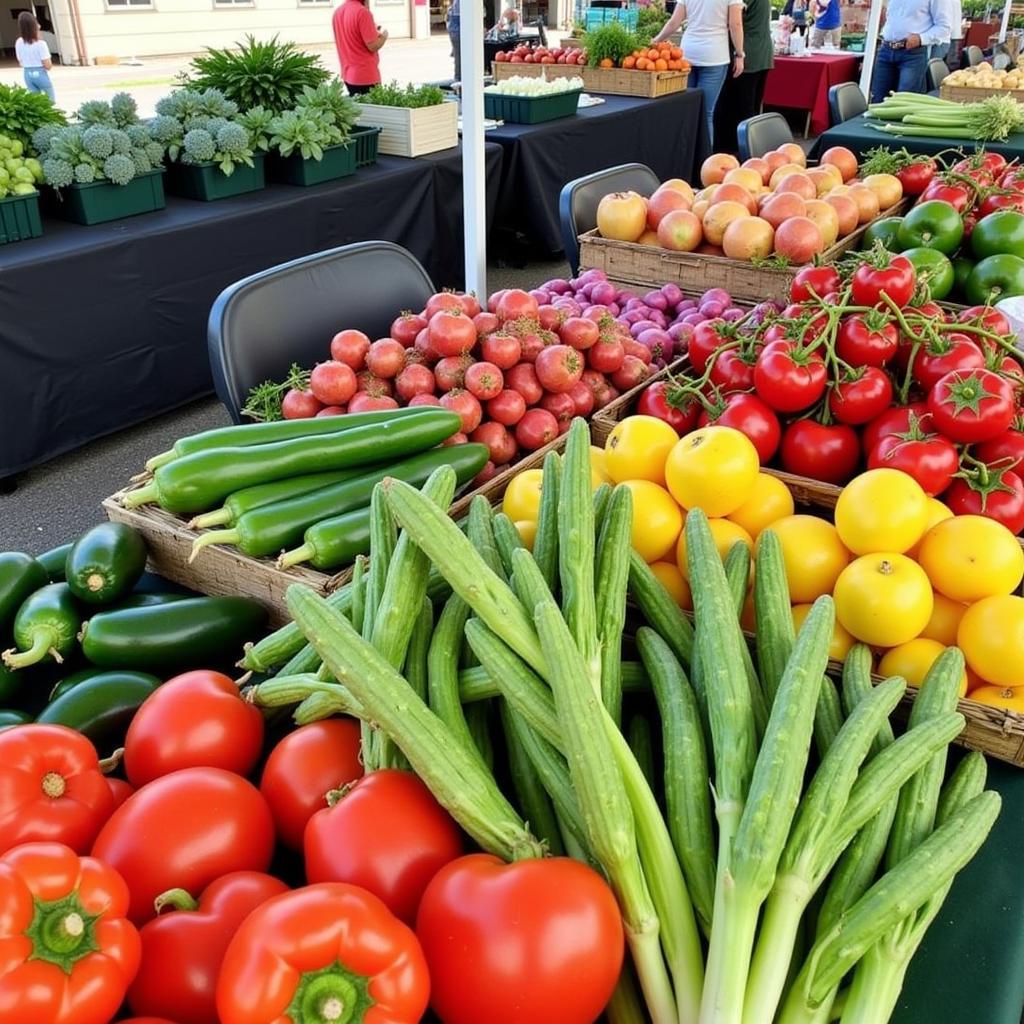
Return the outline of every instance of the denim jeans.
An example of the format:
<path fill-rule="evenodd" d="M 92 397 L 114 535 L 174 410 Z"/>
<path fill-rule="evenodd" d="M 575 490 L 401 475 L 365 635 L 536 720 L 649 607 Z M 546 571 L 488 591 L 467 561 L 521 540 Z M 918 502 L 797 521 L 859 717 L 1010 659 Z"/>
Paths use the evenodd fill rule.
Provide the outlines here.
<path fill-rule="evenodd" d="M 929 60 L 936 59 L 947 60 L 951 45 L 952 43 L 948 42 L 934 45 L 930 47 L 929 56 Z"/>
<path fill-rule="evenodd" d="M 48 96 L 51 102 L 55 102 L 55 96 L 53 86 L 47 70 L 41 67 L 23 68 L 26 87 L 30 93 L 42 93 Z"/>
<path fill-rule="evenodd" d="M 922 45 L 910 50 L 906 49 L 896 50 L 880 45 L 876 57 L 871 85 L 871 103 L 881 102 L 892 91 L 923 93 L 927 91 L 925 79 L 929 48 Z"/>
<path fill-rule="evenodd" d="M 692 66 L 687 84 L 688 89 L 699 89 L 704 95 L 704 103 L 709 142 L 714 150 L 714 115 L 715 107 L 729 71 L 730 64 L 709 66 Z"/>

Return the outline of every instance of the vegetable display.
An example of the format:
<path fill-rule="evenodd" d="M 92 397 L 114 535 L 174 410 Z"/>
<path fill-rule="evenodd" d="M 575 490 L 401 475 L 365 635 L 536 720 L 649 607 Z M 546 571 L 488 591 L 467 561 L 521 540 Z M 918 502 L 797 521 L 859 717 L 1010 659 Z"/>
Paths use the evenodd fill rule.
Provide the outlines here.
<path fill-rule="evenodd" d="M 924 136 L 956 140 L 1000 141 L 1024 128 L 1024 108 L 1012 97 L 1004 95 L 993 95 L 979 102 L 964 104 L 923 94 L 898 92 L 890 95 L 882 102 L 869 105 L 867 113 L 868 123 L 888 134 L 901 137 Z"/>
<path fill-rule="evenodd" d="M 541 78 L 514 76 L 485 87 L 484 92 L 499 95 L 509 95 L 526 97 L 547 96 L 584 89 L 583 79 L 577 77 L 548 80 Z"/>

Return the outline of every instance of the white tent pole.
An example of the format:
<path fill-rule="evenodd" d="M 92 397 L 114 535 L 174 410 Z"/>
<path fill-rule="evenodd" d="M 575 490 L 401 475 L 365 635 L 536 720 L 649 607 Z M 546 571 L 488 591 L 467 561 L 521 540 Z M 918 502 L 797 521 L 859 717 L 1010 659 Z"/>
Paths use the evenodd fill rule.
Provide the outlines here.
<path fill-rule="evenodd" d="M 859 86 L 866 99 L 870 102 L 870 88 L 878 41 L 881 20 L 882 6 L 882 0 L 872 0 L 867 23 L 863 66 Z"/>
<path fill-rule="evenodd" d="M 484 69 L 483 25 L 484 21 L 483 0 L 461 0 L 460 23 L 463 173 L 465 289 L 486 300 L 486 178 L 483 81 Z"/>
<path fill-rule="evenodd" d="M 1006 0 L 1003 11 L 998 39 L 999 43 L 1004 43 L 1006 39 L 1011 11 L 1012 0 Z"/>

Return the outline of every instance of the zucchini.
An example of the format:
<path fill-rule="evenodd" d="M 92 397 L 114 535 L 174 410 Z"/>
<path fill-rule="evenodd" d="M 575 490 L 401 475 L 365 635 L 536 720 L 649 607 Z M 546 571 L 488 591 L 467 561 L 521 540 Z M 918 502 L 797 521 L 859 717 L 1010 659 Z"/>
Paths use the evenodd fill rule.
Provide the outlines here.
<path fill-rule="evenodd" d="M 241 597 L 199 597 L 161 605 L 101 612 L 82 625 L 81 645 L 85 657 L 93 664 L 101 667 L 148 671 L 164 676 L 190 668 L 214 665 L 234 659 L 244 643 L 253 640 L 263 629 L 267 613 L 257 602 Z"/>
<path fill-rule="evenodd" d="M 45 569 L 48 576 L 49 582 L 63 582 L 65 570 L 67 555 L 73 546 L 73 542 L 69 542 L 37 555 L 36 559 Z"/>
<path fill-rule="evenodd" d="M 73 594 L 65 583 L 53 583 L 45 586 L 31 594 L 20 607 L 14 621 L 14 642 L 19 651 L 9 649 L 3 653 L 3 659 L 10 668 L 19 669 L 35 664 L 49 657 L 59 663 L 74 650 L 77 631 L 81 624 L 81 616 Z"/>
<path fill-rule="evenodd" d="M 35 720 L 39 723 L 62 725 L 73 729 L 88 737 L 98 748 L 121 745 L 130 722 L 146 698 L 155 691 L 162 681 L 155 676 L 129 672 L 106 672 L 86 679 L 64 692 L 49 704 Z"/>
<path fill-rule="evenodd" d="M 32 716 L 26 712 L 15 709 L 0 709 L 0 730 L 6 729 L 14 726 L 33 722 Z"/>
<path fill-rule="evenodd" d="M 49 580 L 45 567 L 29 555 L 19 552 L 2 552 L 0 556 L 0 629 L 6 630 L 20 607 L 33 592 L 45 586 Z"/>
<path fill-rule="evenodd" d="M 55 685 L 49 695 L 48 701 L 52 704 L 74 689 L 97 678 L 106 679 L 109 683 L 128 680 L 137 682 L 141 680 L 149 682 L 154 688 L 161 681 L 158 677 L 145 673 L 117 670 L 108 670 L 94 667 L 79 670 L 66 676 Z"/>
<path fill-rule="evenodd" d="M 86 604 L 111 604 L 129 592 L 140 579 L 145 568 L 147 554 L 145 542 L 137 531 L 122 523 L 107 522 L 90 529 L 75 542 L 68 554 L 65 571 L 66 582 L 74 595 Z"/>

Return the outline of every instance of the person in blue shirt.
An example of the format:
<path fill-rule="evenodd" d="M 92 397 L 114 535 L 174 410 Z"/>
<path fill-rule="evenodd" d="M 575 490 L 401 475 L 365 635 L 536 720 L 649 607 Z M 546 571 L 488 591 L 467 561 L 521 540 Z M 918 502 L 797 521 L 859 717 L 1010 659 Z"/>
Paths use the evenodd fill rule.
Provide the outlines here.
<path fill-rule="evenodd" d="M 451 43 L 454 62 L 455 80 L 461 81 L 460 23 L 460 0 L 452 0 L 447 13 L 446 26 Z"/>
<path fill-rule="evenodd" d="M 926 92 L 925 79 L 929 48 L 950 42 L 951 33 L 951 13 L 949 0 L 890 0 L 875 60 L 871 85 L 871 102 L 880 102 L 891 92 Z"/>
<path fill-rule="evenodd" d="M 829 45 L 839 48 L 842 34 L 840 0 L 814 0 L 813 7 L 815 19 L 811 35 L 810 44 L 812 48 L 819 48 Z"/>

